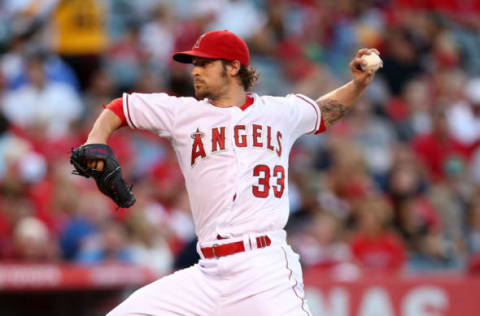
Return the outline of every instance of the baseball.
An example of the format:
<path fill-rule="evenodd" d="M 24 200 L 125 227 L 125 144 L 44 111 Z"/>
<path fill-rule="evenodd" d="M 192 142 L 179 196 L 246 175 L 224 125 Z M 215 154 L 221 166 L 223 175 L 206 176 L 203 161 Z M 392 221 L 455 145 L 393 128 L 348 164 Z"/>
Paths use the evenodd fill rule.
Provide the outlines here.
<path fill-rule="evenodd" d="M 366 61 L 367 65 L 363 66 L 364 70 L 371 70 L 376 71 L 383 66 L 383 62 L 379 56 L 375 53 L 371 52 L 371 53 L 367 55 L 364 55 L 360 58 L 365 61 Z"/>

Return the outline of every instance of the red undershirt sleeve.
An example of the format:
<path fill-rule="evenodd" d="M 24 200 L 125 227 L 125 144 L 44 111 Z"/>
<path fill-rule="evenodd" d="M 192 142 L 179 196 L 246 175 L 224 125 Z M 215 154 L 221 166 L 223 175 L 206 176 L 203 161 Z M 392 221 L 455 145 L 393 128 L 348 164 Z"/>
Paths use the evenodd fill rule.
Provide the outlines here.
<path fill-rule="evenodd" d="M 127 125 L 125 115 L 123 111 L 123 107 L 122 98 L 117 98 L 113 100 L 107 105 L 103 107 L 110 110 L 113 112 L 121 119 L 122 123 L 122 127 Z"/>
<path fill-rule="evenodd" d="M 321 118 L 321 122 L 320 127 L 315 133 L 315 134 L 319 134 L 325 131 L 326 129 L 325 124 L 322 116 Z"/>

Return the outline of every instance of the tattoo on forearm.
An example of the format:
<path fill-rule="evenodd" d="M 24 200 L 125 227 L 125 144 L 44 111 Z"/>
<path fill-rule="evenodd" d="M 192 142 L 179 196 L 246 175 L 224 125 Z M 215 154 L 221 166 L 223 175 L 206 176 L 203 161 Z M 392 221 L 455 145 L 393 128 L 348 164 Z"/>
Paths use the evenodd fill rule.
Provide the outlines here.
<path fill-rule="evenodd" d="M 338 120 L 344 116 L 350 111 L 351 107 L 348 107 L 334 99 L 326 98 L 328 99 L 316 101 L 318 104 L 321 111 L 324 122 L 327 128 L 332 125 Z"/>

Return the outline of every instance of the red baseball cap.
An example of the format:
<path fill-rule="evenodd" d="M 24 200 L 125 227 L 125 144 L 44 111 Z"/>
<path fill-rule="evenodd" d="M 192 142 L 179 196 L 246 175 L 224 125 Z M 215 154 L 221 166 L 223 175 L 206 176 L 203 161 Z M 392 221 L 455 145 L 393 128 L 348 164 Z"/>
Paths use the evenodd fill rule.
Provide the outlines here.
<path fill-rule="evenodd" d="M 185 63 L 192 63 L 192 57 L 199 57 L 215 59 L 223 59 L 231 61 L 237 60 L 243 65 L 248 66 L 249 64 L 250 56 L 248 48 L 246 44 L 238 35 L 226 30 L 218 30 L 205 33 L 200 36 L 190 51 L 177 52 L 173 55 L 173 59 L 178 62 Z"/>

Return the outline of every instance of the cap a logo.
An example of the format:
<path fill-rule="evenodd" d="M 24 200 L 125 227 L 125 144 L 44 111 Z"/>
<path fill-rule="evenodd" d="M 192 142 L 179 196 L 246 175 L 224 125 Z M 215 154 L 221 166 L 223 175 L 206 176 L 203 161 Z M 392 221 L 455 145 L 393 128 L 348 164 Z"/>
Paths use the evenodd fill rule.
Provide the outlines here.
<path fill-rule="evenodd" d="M 203 34 L 197 39 L 196 43 L 195 43 L 193 48 L 196 49 L 198 49 L 200 46 L 201 41 L 206 34 L 207 33 Z"/>

